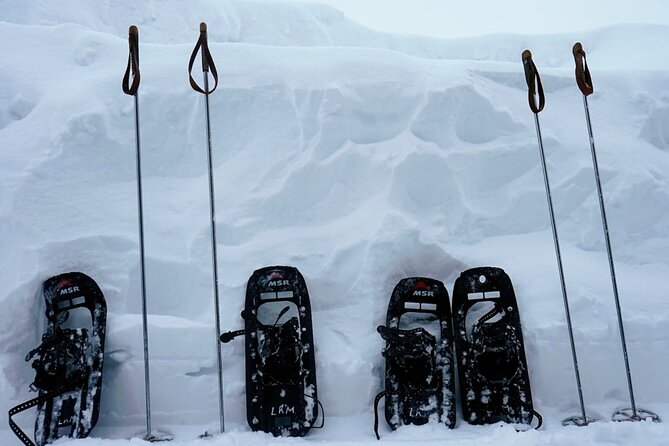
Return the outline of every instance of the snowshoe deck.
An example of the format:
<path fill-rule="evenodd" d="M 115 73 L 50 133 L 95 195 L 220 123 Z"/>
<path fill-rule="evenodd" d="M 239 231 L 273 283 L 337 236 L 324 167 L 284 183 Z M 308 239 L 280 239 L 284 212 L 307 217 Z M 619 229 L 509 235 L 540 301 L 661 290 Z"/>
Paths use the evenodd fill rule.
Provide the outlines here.
<path fill-rule="evenodd" d="M 385 377 L 385 389 L 375 398 L 375 432 L 378 439 L 378 424 L 377 409 L 380 399 L 385 396 L 385 417 L 388 424 L 393 430 L 403 425 L 421 425 L 431 421 L 444 423 L 451 429 L 455 424 L 455 391 L 453 341 L 449 295 L 442 282 L 430 278 L 415 277 L 402 279 L 394 288 L 387 311 L 386 325 L 376 328 L 387 344 L 382 354 L 386 358 Z M 427 330 L 431 326 L 438 338 Z"/>
<path fill-rule="evenodd" d="M 47 327 L 42 339 L 42 344 L 27 355 L 27 361 L 35 357 L 32 365 L 36 372 L 36 378 L 30 388 L 39 390 L 39 396 L 10 410 L 10 427 L 25 445 L 33 444 L 11 419 L 11 416 L 37 405 L 37 416 L 35 424 L 35 442 L 40 446 L 64 436 L 75 438 L 86 438 L 98 421 L 101 392 L 106 321 L 106 304 L 101 290 L 93 280 L 83 273 L 73 272 L 59 275 L 46 280 L 43 285 L 43 295 L 46 306 Z M 83 307 L 89 311 L 90 321 L 83 321 L 81 317 L 68 323 L 71 310 Z"/>
<path fill-rule="evenodd" d="M 310 300 L 304 279 L 296 267 L 276 266 L 256 270 L 248 281 L 245 308 L 242 314 L 246 329 L 235 332 L 224 333 L 221 337 L 221 342 L 228 342 L 235 336 L 244 334 L 246 347 L 246 393 L 247 421 L 253 431 L 263 431 L 278 436 L 303 436 L 313 427 L 319 413 Z"/>
<path fill-rule="evenodd" d="M 463 415 L 465 420 L 472 424 L 487 424 L 501 422 L 530 425 L 535 415 L 541 425 L 541 416 L 534 411 L 518 307 L 511 281 L 502 269 L 493 267 L 478 267 L 463 272 L 455 282 L 453 296 L 454 329 Z"/>

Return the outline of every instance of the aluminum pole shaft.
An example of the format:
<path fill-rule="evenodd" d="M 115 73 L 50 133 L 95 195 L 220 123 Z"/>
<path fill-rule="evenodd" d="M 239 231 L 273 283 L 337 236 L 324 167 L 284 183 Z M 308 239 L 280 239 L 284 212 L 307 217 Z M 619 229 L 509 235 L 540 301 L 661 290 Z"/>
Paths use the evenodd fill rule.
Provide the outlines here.
<path fill-rule="evenodd" d="M 605 239 L 612 286 L 617 316 L 626 373 L 629 395 L 634 419 L 637 417 L 637 413 L 634 395 L 632 380 L 625 335 L 616 277 L 608 226 L 601 183 L 596 153 L 587 99 L 586 95 L 583 95 L 583 100 L 593 164 L 597 189 L 602 222 Z"/>
<path fill-rule="evenodd" d="M 136 165 L 137 173 L 137 191 L 139 238 L 140 252 L 140 271 L 142 310 L 143 336 L 144 369 L 145 387 L 146 427 L 147 433 L 146 438 L 152 437 L 151 414 L 150 379 L 148 336 L 147 302 L 146 295 L 145 264 L 144 228 L 143 211 L 143 198 L 141 169 L 139 117 L 138 95 L 134 94 L 135 108 Z"/>
<path fill-rule="evenodd" d="M 588 425 L 588 420 L 585 409 L 581 381 L 575 344 L 565 281 L 561 254 L 551 195 L 550 187 L 539 121 L 537 113 L 534 113 L 535 123 L 540 155 L 545 187 L 555 250 L 559 273 L 560 282 L 568 330 L 572 356 L 580 406 L 584 425 Z"/>
<path fill-rule="evenodd" d="M 210 118 L 208 72 L 203 72 L 204 82 L 205 100 L 206 122 L 206 131 L 208 154 L 209 189 L 210 203 L 211 234 L 212 246 L 211 245 L 213 278 L 215 315 L 215 337 L 217 357 L 219 409 L 220 428 L 221 432 L 225 432 L 224 421 L 223 379 L 222 374 L 221 344 L 219 337 L 221 332 L 220 323 L 220 309 L 218 271 L 217 258 L 216 223 L 215 210 L 215 193 L 212 154 L 211 131 Z"/>

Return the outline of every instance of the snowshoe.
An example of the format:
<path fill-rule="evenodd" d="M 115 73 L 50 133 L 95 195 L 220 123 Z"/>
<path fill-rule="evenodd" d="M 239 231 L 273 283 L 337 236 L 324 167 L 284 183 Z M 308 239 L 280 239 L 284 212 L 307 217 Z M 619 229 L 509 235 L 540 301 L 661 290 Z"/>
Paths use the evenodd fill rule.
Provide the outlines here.
<path fill-rule="evenodd" d="M 237 336 L 244 335 L 246 346 L 246 393 L 247 421 L 253 431 L 263 431 L 278 436 L 304 436 L 315 425 L 321 406 L 317 397 L 316 373 L 310 303 L 305 280 L 295 267 L 277 266 L 256 270 L 248 281 L 245 306 L 242 316 L 245 322 L 245 329 L 224 333 L 220 337 L 221 342 L 227 343 Z"/>
<path fill-rule="evenodd" d="M 455 341 L 463 415 L 465 420 L 472 424 L 489 424 L 499 422 L 530 425 L 536 415 L 539 429 L 542 417 L 534 410 L 517 302 L 510 279 L 502 269 L 493 267 L 478 267 L 463 272 L 455 282 L 453 294 L 453 306 Z"/>
<path fill-rule="evenodd" d="M 9 422 L 11 429 L 26 446 L 34 446 L 34 442 L 12 421 L 12 416 L 37 405 L 37 417 L 35 425 L 35 441 L 38 446 L 44 445 L 64 436 L 75 438 L 87 437 L 97 422 L 100 404 L 106 322 L 106 303 L 101 290 L 93 280 L 83 273 L 71 272 L 52 277 L 43 283 L 43 294 L 46 305 L 47 326 L 40 345 L 26 356 L 26 362 L 34 358 L 32 365 L 37 375 L 30 388 L 39 392 L 37 397 L 9 410 Z M 84 307 L 89 314 L 73 310 Z"/>
<path fill-rule="evenodd" d="M 385 417 L 389 426 L 394 430 L 403 425 L 421 425 L 432 421 L 446 424 L 451 429 L 455 424 L 455 390 L 453 342 L 449 296 L 442 282 L 433 279 L 417 277 L 402 279 L 394 288 L 388 307 L 386 325 L 376 329 L 387 344 L 382 354 L 386 358 L 385 375 L 385 390 L 376 395 L 374 429 L 378 440 L 378 403 L 385 396 Z"/>

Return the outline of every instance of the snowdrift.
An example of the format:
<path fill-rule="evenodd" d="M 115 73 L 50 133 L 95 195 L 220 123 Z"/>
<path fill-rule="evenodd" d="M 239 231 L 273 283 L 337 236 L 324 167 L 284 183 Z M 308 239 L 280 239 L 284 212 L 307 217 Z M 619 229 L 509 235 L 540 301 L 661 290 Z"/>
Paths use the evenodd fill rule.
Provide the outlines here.
<path fill-rule="evenodd" d="M 402 277 L 421 275 L 445 281 L 450 292 L 459 272 L 478 265 L 502 266 L 513 279 L 520 308 L 536 407 L 545 415 L 548 434 L 528 433 L 521 440 L 512 429 L 470 428 L 460 419 L 453 433 L 434 426 L 403 430 L 392 438 L 402 441 L 449 438 L 464 445 L 482 438 L 501 444 L 559 444 L 567 438 L 586 444 L 608 444 L 623 437 L 659 443 L 668 433 L 664 425 L 596 425 L 585 431 L 563 433 L 558 420 L 579 410 L 535 136 L 520 58 L 522 49 L 531 48 L 546 90 L 547 107 L 540 115 L 561 239 L 586 402 L 594 414 L 607 419 L 615 407 L 629 404 L 580 92 L 573 79 L 572 43 L 583 41 L 596 88 L 590 102 L 638 403 L 666 415 L 669 408 L 669 304 L 664 297 L 669 286 L 669 58 L 665 57 L 669 26 L 621 25 L 575 35 L 495 35 L 458 39 L 439 39 L 378 33 L 352 22 L 335 9 L 320 5 L 242 1 L 44 2 L 35 0 L 3 2 L 0 26 L 0 148 L 0 283 L 0 411 L 25 399 L 34 372 L 22 357 L 40 341 L 44 309 L 37 291 L 45 278 L 66 271 L 84 271 L 96 280 L 106 295 L 109 311 L 102 410 L 96 436 L 120 438 L 143 430 L 144 405 L 133 103 L 119 88 L 127 56 L 127 26 L 135 23 L 140 29 L 142 82 L 139 93 L 144 191 L 153 423 L 171 430 L 216 431 L 218 415 L 203 98 L 188 87 L 186 65 L 202 19 L 209 24 L 210 45 L 222 82 L 211 98 L 223 329 L 240 329 L 246 279 L 258 267 L 283 264 L 297 266 L 306 278 L 312 301 L 320 397 L 328 419 L 315 438 L 332 441 L 373 441 L 371 403 L 382 382 L 382 341 L 374 329 L 383 321 L 390 292 Z M 243 345 L 223 346 L 226 421 L 237 442 L 266 444 L 272 440 L 245 432 Z M 4 444 L 18 444 L 7 429 L 0 434 Z M 27 415 L 19 419 L 26 429 L 33 423 Z"/>

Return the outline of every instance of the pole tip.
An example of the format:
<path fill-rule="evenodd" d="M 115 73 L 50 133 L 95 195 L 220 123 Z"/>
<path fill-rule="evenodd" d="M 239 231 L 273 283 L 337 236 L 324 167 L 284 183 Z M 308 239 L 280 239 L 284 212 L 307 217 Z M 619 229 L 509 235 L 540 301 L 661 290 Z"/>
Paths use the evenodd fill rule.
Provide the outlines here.
<path fill-rule="evenodd" d="M 205 22 L 201 22 L 200 25 L 200 33 L 206 33 L 207 31 L 207 26 Z"/>
<path fill-rule="evenodd" d="M 573 47 L 572 51 L 574 55 L 575 56 L 579 54 L 585 54 L 581 43 L 580 42 L 576 42 Z"/>
<path fill-rule="evenodd" d="M 133 25 L 132 24 L 129 28 L 129 36 L 139 37 L 138 36 L 138 30 L 137 26 Z"/>

